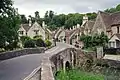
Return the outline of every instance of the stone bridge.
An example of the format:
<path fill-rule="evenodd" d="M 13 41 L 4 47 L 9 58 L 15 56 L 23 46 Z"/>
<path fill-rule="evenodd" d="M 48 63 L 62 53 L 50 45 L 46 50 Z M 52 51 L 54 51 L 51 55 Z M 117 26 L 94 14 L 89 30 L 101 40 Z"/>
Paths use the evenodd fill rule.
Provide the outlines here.
<path fill-rule="evenodd" d="M 73 46 L 63 43 L 57 43 L 57 46 L 50 49 L 46 51 L 44 52 L 46 53 L 37 54 L 39 53 L 33 54 L 31 54 L 18 57 L 14 58 L 13 58 L 6 60 L 0 62 L 0 80 L 55 80 L 54 77 L 54 76 L 58 74 L 56 72 L 62 69 L 65 71 L 67 69 L 72 68 L 76 66 L 77 66 L 78 57 L 80 52 L 79 51 L 78 49 L 77 49 Z"/>

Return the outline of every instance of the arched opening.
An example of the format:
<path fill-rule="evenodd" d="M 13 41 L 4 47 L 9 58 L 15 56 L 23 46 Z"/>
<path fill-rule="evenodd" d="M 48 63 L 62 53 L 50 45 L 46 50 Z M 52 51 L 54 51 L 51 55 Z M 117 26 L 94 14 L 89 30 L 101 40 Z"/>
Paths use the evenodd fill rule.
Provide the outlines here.
<path fill-rule="evenodd" d="M 60 62 L 61 69 L 63 69 L 63 59 L 61 59 Z"/>
<path fill-rule="evenodd" d="M 77 63 L 76 62 L 76 54 L 74 54 L 74 61 L 73 62 L 75 63 L 73 63 L 75 67 Z"/>
<path fill-rule="evenodd" d="M 61 71 L 57 71 L 55 74 L 56 78 L 60 73 Z"/>
<path fill-rule="evenodd" d="M 65 68 L 67 71 L 71 69 L 71 66 L 68 60 L 65 65 Z"/>

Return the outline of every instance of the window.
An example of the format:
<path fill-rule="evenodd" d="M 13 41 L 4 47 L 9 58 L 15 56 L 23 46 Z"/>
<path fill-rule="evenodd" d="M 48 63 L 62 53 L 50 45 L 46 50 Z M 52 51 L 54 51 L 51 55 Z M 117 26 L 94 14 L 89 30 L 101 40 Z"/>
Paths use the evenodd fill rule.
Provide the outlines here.
<path fill-rule="evenodd" d="M 114 48 L 115 48 L 115 42 L 111 42 L 111 47 Z"/>
<path fill-rule="evenodd" d="M 19 31 L 19 34 L 22 35 L 23 35 L 23 31 Z"/>
<path fill-rule="evenodd" d="M 119 27 L 117 27 L 117 33 L 119 33 Z"/>
<path fill-rule="evenodd" d="M 38 35 L 39 30 L 34 30 L 35 34 Z"/>

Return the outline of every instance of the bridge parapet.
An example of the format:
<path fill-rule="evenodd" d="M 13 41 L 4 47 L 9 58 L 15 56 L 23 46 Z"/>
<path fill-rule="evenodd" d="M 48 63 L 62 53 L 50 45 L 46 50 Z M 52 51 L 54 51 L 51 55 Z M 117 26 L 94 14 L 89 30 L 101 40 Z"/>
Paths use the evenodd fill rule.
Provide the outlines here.
<path fill-rule="evenodd" d="M 45 52 L 45 48 L 24 48 L 26 49 L 17 50 L 5 52 L 0 53 L 0 61 L 3 60 L 4 60 L 16 57 L 29 54 L 37 54 L 44 53 Z"/>
<path fill-rule="evenodd" d="M 75 53 L 76 49 L 74 48 L 65 48 L 65 49 L 61 51 L 56 54 L 53 55 L 48 58 L 44 59 L 41 65 L 41 80 L 55 80 L 54 77 L 56 74 L 55 73 L 60 70 L 62 69 L 65 70 L 68 68 L 72 68 L 74 65 L 75 67 L 75 65 L 77 62 L 76 58 L 77 60 L 77 53 Z"/>

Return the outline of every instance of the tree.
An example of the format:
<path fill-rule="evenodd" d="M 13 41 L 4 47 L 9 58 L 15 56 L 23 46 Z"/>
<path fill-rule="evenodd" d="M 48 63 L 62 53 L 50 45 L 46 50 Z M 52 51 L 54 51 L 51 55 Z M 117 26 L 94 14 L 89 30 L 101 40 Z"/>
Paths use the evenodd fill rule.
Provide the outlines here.
<path fill-rule="evenodd" d="M 21 23 L 24 24 L 28 23 L 27 19 L 25 15 L 20 15 L 21 17 Z"/>
<path fill-rule="evenodd" d="M 0 43 L 0 48 L 2 48 L 7 49 L 5 48 L 9 45 L 10 47 L 11 45 L 13 50 L 14 47 L 12 45 L 12 43 L 18 42 L 18 33 L 17 32 L 19 28 L 20 20 L 18 12 L 14 8 L 12 5 L 13 5 L 13 2 L 10 0 L 1 0 L 0 3 L 0 40 L 1 38 Z"/>
<path fill-rule="evenodd" d="M 116 11 L 120 11 L 120 4 L 116 6 Z"/>
<path fill-rule="evenodd" d="M 40 17 L 39 12 L 37 10 L 35 13 L 35 21 L 37 21 L 42 27 L 42 23 L 43 19 L 41 18 Z"/>
<path fill-rule="evenodd" d="M 85 49 L 86 48 L 98 46 L 102 46 L 105 47 L 106 45 L 106 43 L 108 43 L 109 38 L 108 40 L 107 34 L 106 36 L 103 31 L 100 35 L 96 34 L 91 36 L 86 35 L 82 35 L 80 38 L 81 41 L 83 41 Z"/>
<path fill-rule="evenodd" d="M 120 11 L 120 5 L 119 3 L 116 7 L 110 8 L 109 8 L 103 11 L 110 13 L 114 13 Z"/>
<path fill-rule="evenodd" d="M 52 19 L 54 15 L 54 12 L 50 10 L 49 13 L 49 18 Z"/>
<path fill-rule="evenodd" d="M 44 18 L 45 23 L 48 24 L 50 20 L 49 19 L 48 11 L 46 11 Z"/>
<path fill-rule="evenodd" d="M 88 18 L 89 20 L 93 20 L 96 19 L 97 15 L 94 11 L 93 13 L 87 13 Z"/>
<path fill-rule="evenodd" d="M 46 11 L 44 18 L 45 23 L 50 27 L 48 28 L 53 28 L 50 30 L 53 30 L 59 27 L 65 26 L 65 28 L 69 29 L 69 28 L 78 24 L 82 25 L 83 16 L 84 14 L 75 13 L 73 14 L 71 13 L 67 15 L 63 14 L 59 14 L 59 15 L 54 14 L 54 12 L 52 11 Z M 96 18 L 97 14 L 95 13 L 89 13 L 87 14 L 89 18 L 89 20 L 93 19 L 92 20 Z"/>
<path fill-rule="evenodd" d="M 40 19 L 40 16 L 38 10 L 37 12 L 36 10 L 35 15 L 36 20 Z"/>

